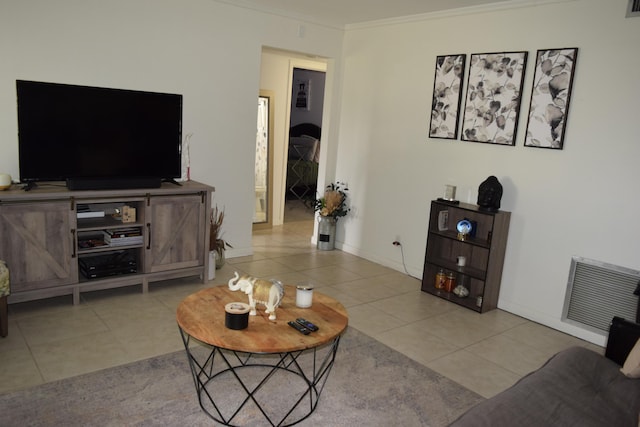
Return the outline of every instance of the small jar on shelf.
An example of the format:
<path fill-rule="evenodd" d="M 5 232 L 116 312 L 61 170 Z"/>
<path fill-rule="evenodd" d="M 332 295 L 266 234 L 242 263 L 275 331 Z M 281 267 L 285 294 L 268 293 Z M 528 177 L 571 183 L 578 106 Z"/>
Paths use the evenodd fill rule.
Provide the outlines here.
<path fill-rule="evenodd" d="M 434 286 L 437 289 L 444 289 L 446 280 L 446 275 L 443 269 L 441 267 L 435 277 L 435 281 Z"/>
<path fill-rule="evenodd" d="M 461 298 L 465 298 L 468 297 L 469 293 L 469 289 L 465 286 L 466 279 L 465 275 L 461 274 L 459 277 L 458 284 L 453 290 L 453 293 L 457 296 Z"/>
<path fill-rule="evenodd" d="M 444 290 L 447 292 L 452 292 L 455 287 L 456 279 L 455 274 L 451 272 L 446 275 Z"/>

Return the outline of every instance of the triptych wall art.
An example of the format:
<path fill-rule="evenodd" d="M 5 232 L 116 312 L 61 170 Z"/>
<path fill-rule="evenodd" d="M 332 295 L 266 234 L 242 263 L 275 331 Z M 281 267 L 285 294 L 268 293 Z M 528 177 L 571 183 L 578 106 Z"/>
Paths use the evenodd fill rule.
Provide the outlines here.
<path fill-rule="evenodd" d="M 516 145 L 516 137 L 528 52 L 500 52 L 471 55 L 468 73 L 464 110 L 460 111 L 466 55 L 462 54 L 437 56 L 436 63 L 429 135 L 433 138 L 457 139 L 459 119 L 462 115 L 461 140 L 511 146 Z M 562 149 L 578 48 L 537 50 L 537 54 L 525 141 L 524 146 L 557 149 Z"/>

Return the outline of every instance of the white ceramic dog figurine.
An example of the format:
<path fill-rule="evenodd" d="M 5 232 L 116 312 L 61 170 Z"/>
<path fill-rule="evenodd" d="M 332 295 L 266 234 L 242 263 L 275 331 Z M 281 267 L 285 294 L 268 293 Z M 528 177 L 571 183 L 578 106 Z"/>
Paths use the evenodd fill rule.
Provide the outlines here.
<path fill-rule="evenodd" d="M 269 320 L 276 320 L 275 310 L 280 304 L 284 295 L 284 287 L 282 283 L 276 280 L 269 281 L 252 277 L 247 275 L 239 276 L 238 272 L 235 272 L 234 278 L 230 279 L 228 283 L 229 289 L 233 291 L 241 290 L 249 296 L 250 315 L 256 315 L 256 303 L 262 303 L 266 308 L 265 313 L 269 314 Z"/>

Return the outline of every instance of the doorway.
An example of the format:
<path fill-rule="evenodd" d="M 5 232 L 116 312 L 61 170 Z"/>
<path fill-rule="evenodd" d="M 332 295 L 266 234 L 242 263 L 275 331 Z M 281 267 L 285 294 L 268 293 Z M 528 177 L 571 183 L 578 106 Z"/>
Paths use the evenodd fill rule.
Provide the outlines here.
<path fill-rule="evenodd" d="M 319 71 L 327 74 L 328 59 L 267 47 L 262 48 L 259 88 L 271 91 L 274 95 L 271 102 L 273 123 L 272 130 L 274 136 L 271 140 L 273 167 L 270 171 L 273 181 L 267 195 L 272 197 L 270 205 L 272 209 L 272 222 L 273 226 L 283 225 L 284 221 L 285 207 L 287 191 L 287 180 L 289 149 L 289 134 L 291 121 L 292 105 L 296 101 L 293 92 L 294 79 L 293 72 L 294 68 Z M 322 115 L 325 88 L 320 86 L 316 87 L 312 80 L 310 95 L 307 99 L 311 109 L 306 111 L 306 115 Z M 319 174 L 320 179 L 323 183 L 327 159 L 321 158 Z M 322 144 L 322 152 L 324 157 L 328 146 Z M 327 127 L 328 120 L 324 120 L 323 126 Z M 308 215 L 313 215 L 312 209 Z M 327 112 L 331 110 L 327 106 Z M 311 236 L 314 230 L 310 230 Z"/>
<path fill-rule="evenodd" d="M 316 70 L 293 66 L 292 75 L 291 99 L 289 107 L 289 133 L 284 214 L 284 222 L 291 222 L 309 220 L 314 218 L 313 203 L 317 195 L 318 172 L 319 168 L 325 84 L 325 71 Z"/>

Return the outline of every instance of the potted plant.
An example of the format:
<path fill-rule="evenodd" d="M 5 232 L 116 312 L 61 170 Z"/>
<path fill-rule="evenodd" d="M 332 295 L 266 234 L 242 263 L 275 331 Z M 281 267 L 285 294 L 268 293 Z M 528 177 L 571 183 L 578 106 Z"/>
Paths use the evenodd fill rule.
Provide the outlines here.
<path fill-rule="evenodd" d="M 338 218 L 346 215 L 351 210 L 346 205 L 348 187 L 343 183 L 337 182 L 326 185 L 323 197 L 319 198 L 314 201 L 314 210 L 319 213 L 319 220 L 317 246 L 319 250 L 331 250 L 335 248 L 335 227 Z"/>
<path fill-rule="evenodd" d="M 215 261 L 215 269 L 219 269 L 224 265 L 226 260 L 225 253 L 226 248 L 228 247 L 232 248 L 232 246 L 222 238 L 222 231 L 221 231 L 224 218 L 224 209 L 219 211 L 217 205 L 211 210 L 210 223 L 210 231 L 209 242 L 210 254 Z M 212 278 L 211 276 L 210 279 L 215 277 L 215 271 Z"/>

